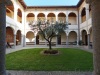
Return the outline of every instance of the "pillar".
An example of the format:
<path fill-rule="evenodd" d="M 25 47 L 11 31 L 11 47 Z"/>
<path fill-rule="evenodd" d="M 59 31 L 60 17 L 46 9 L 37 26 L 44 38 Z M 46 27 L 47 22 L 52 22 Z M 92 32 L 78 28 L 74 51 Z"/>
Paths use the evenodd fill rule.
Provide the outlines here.
<path fill-rule="evenodd" d="M 23 48 L 23 34 L 21 34 L 21 45 Z"/>
<path fill-rule="evenodd" d="M 6 44 L 6 38 L 5 40 L 6 36 L 6 13 L 5 2 L 2 0 L 0 0 L 0 75 L 6 75 L 5 64 L 5 58 Z"/>
<path fill-rule="evenodd" d="M 86 22 L 89 18 L 89 4 L 86 4 L 86 11 L 85 9 L 86 13 Z"/>
<path fill-rule="evenodd" d="M 87 2 L 91 4 L 92 13 L 92 17 L 93 31 L 93 49 L 94 47 L 93 54 L 94 68 L 94 75 L 100 75 L 100 0 L 86 0 Z"/>
<path fill-rule="evenodd" d="M 16 6 L 14 6 L 14 19 L 17 23 L 17 16 L 18 8 L 17 10 Z"/>
<path fill-rule="evenodd" d="M 68 48 L 68 35 L 66 41 L 66 45 Z"/>
<path fill-rule="evenodd" d="M 16 46 L 16 34 L 14 34 L 14 49 Z"/>
<path fill-rule="evenodd" d="M 87 34 L 88 43 L 88 47 L 90 50 L 90 34 Z"/>

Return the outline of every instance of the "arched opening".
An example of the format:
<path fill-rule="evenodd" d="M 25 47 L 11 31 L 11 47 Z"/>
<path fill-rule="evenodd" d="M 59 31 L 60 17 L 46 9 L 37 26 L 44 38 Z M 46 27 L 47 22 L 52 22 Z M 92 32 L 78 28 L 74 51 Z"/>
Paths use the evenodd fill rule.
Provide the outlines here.
<path fill-rule="evenodd" d="M 86 14 L 85 7 L 84 7 L 81 13 L 81 17 L 82 23 L 86 21 Z"/>
<path fill-rule="evenodd" d="M 14 8 L 13 4 L 11 5 L 7 5 L 6 8 L 6 15 L 10 17 L 10 18 L 14 18 Z"/>
<path fill-rule="evenodd" d="M 65 22 L 66 22 L 66 15 L 63 13 L 59 13 L 58 16 L 58 21 Z"/>
<path fill-rule="evenodd" d="M 71 12 L 68 16 L 68 21 L 70 24 L 71 25 L 77 25 L 77 18 L 75 13 Z"/>
<path fill-rule="evenodd" d="M 16 45 L 20 45 L 21 43 L 21 32 L 22 31 L 18 30 L 16 36 Z"/>
<path fill-rule="evenodd" d="M 87 34 L 86 30 L 83 30 L 82 33 L 82 39 L 83 45 L 87 45 L 88 43 Z"/>
<path fill-rule="evenodd" d="M 20 9 L 18 9 L 17 16 L 17 21 L 21 23 L 22 23 L 22 13 Z"/>
<path fill-rule="evenodd" d="M 74 31 L 72 31 L 69 33 L 68 40 L 69 45 L 76 45 L 77 43 L 77 33 Z"/>
<path fill-rule="evenodd" d="M 27 41 L 26 39 L 26 42 L 34 42 L 35 41 L 35 37 L 33 32 L 32 31 L 28 31 L 30 32 L 27 32 L 26 37 Z"/>
<path fill-rule="evenodd" d="M 45 22 L 45 14 L 41 13 L 40 12 L 37 16 L 38 20 L 42 20 L 40 21 Z"/>
<path fill-rule="evenodd" d="M 14 43 L 14 33 L 12 28 L 10 27 L 6 27 L 6 42 L 13 43 Z"/>
<path fill-rule="evenodd" d="M 34 19 L 35 15 L 33 13 L 29 13 L 26 18 L 26 21 L 29 22 L 34 21 Z"/>
<path fill-rule="evenodd" d="M 58 35 L 57 41 L 58 39 L 58 43 L 59 45 L 61 41 L 61 45 L 66 45 L 66 41 L 67 37 L 66 39 L 66 33 L 64 31 L 60 33 L 60 38 Z"/>
<path fill-rule="evenodd" d="M 47 20 L 51 23 L 52 23 L 56 22 L 56 18 L 54 13 L 49 13 L 47 16 Z"/>

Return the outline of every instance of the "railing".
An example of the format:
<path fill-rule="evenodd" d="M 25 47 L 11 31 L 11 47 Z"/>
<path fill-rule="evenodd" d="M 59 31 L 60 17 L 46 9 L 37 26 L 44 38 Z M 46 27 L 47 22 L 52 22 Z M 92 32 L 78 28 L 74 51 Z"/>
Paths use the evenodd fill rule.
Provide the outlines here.
<path fill-rule="evenodd" d="M 17 25 L 15 21 L 13 21 L 15 20 L 7 16 L 6 17 L 6 26 L 13 25 Z"/>
<path fill-rule="evenodd" d="M 78 29 L 78 25 L 68 25 L 68 29 Z"/>

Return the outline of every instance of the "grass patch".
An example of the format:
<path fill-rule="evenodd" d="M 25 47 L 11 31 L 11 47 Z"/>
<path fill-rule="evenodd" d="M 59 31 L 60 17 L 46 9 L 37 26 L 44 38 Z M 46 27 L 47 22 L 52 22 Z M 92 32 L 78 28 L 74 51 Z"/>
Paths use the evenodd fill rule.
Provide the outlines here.
<path fill-rule="evenodd" d="M 59 52 L 60 50 L 60 55 L 43 55 L 39 53 L 43 50 L 45 49 L 41 48 L 35 48 L 33 49 L 26 49 L 12 53 L 6 55 L 6 66 L 7 70 L 27 70 L 42 71 L 93 71 L 93 60 L 92 53 L 90 53 L 85 51 L 79 50 L 81 49 L 65 48 L 58 48 Z"/>

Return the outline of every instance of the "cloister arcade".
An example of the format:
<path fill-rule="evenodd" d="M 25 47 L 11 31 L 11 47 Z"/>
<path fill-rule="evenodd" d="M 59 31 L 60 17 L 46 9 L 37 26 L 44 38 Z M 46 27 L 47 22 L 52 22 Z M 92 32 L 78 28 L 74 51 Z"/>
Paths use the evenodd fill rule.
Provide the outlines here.
<path fill-rule="evenodd" d="M 18 41 L 18 43 L 16 42 L 17 44 L 21 44 L 22 40 L 22 32 L 24 32 L 23 34 L 25 37 L 25 41 L 26 45 L 44 44 L 47 44 L 47 42 L 42 40 L 42 38 L 38 35 L 40 34 L 34 35 L 37 34 L 33 31 L 31 29 L 29 26 L 29 22 L 33 21 L 35 22 L 39 20 L 41 20 L 43 22 L 49 20 L 50 22 L 54 22 L 59 21 L 57 22 L 61 21 L 70 23 L 69 24 L 68 27 L 69 25 L 68 33 L 65 32 L 60 35 L 59 36 L 59 37 L 52 38 L 54 39 L 51 41 L 57 45 L 66 45 L 68 41 L 70 45 L 71 44 L 74 43 L 76 46 L 78 43 L 78 41 L 81 40 L 81 39 L 77 38 L 81 36 L 80 35 L 82 35 L 82 40 L 83 42 L 84 44 L 82 45 L 87 45 L 88 43 L 88 35 L 87 31 L 90 31 L 90 42 L 92 42 L 92 30 L 88 28 L 88 30 L 85 30 L 83 29 L 81 27 L 82 22 L 83 23 L 86 22 L 87 18 L 87 13 L 86 9 L 88 9 L 86 6 L 84 6 L 80 9 L 79 13 L 81 13 L 81 16 L 78 16 L 78 12 L 76 11 L 66 10 L 66 12 L 64 11 L 50 11 L 50 10 L 45 12 L 44 10 L 42 11 L 32 11 L 24 12 L 25 15 L 23 15 L 23 13 L 22 9 L 18 8 L 20 7 L 15 7 L 13 3 L 13 5 L 7 6 L 6 11 L 6 15 L 12 19 L 18 22 L 20 22 L 15 24 L 18 25 L 16 24 L 20 24 L 19 23 L 21 24 L 18 26 L 22 25 L 22 22 L 25 25 L 22 27 L 25 27 L 23 31 L 21 28 L 21 32 L 19 29 L 17 32 L 16 28 L 9 28 L 11 27 L 10 25 L 8 29 L 8 27 L 6 28 L 7 30 L 6 34 L 7 38 L 7 41 L 12 42 L 14 42 L 14 40 Z M 8 39 L 9 35 L 9 31 L 13 31 L 11 33 L 13 39 L 11 40 Z M 91 17 L 91 9 L 89 5 L 89 17 L 90 19 Z M 78 18 L 81 18 L 81 22 L 79 25 L 78 23 L 79 19 L 78 21 Z M 78 32 L 80 28 L 82 29 L 80 30 L 82 31 L 80 33 L 80 34 Z M 14 35 L 16 35 L 16 38 L 17 39 L 14 39 Z M 76 26 L 76 29 L 73 29 L 74 26 Z M 24 18 L 24 22 L 26 23 L 24 23 L 23 22 L 23 17 Z M 80 27 L 79 29 L 78 27 Z M 16 34 L 14 33 L 16 32 Z M 76 42 L 77 44 L 75 44 Z"/>

